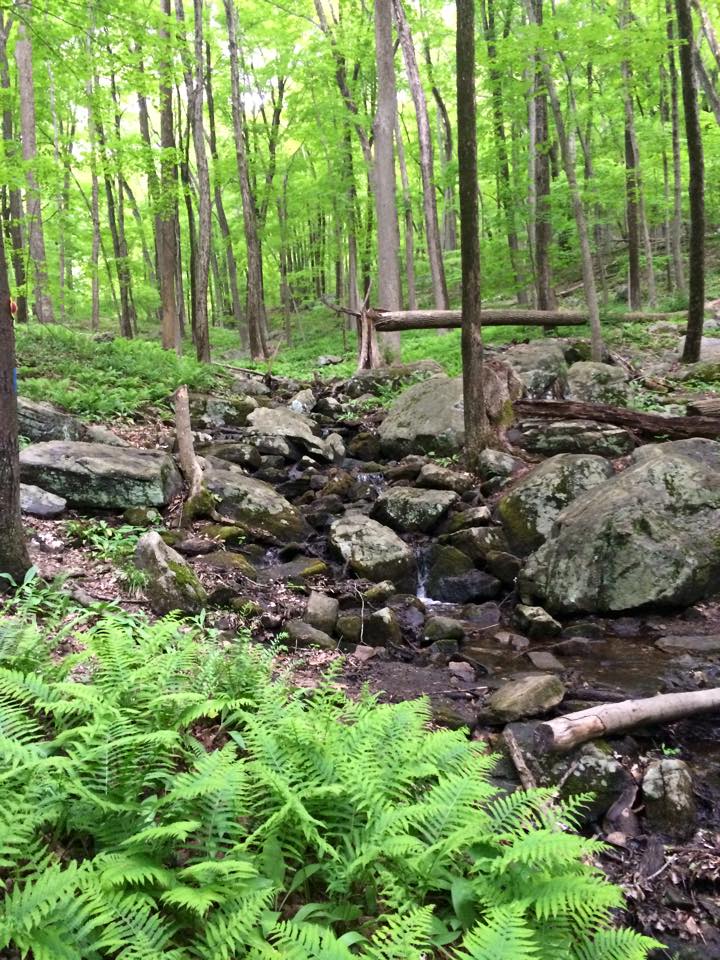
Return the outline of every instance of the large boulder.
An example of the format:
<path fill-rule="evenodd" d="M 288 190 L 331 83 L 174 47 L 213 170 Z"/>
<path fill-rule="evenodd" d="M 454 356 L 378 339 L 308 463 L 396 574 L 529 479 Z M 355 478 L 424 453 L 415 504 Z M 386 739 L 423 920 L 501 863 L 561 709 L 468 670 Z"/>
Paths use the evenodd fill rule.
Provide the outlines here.
<path fill-rule="evenodd" d="M 644 462 L 658 454 L 677 454 L 695 462 L 713 471 L 720 472 L 720 442 L 698 437 L 647 445 L 638 448 L 633 455 L 632 459 L 634 463 Z"/>
<path fill-rule="evenodd" d="M 600 362 L 586 361 L 580 361 L 571 365 L 568 371 L 568 394 L 571 399 L 581 401 L 624 406 L 628 402 L 630 390 L 625 371 L 620 367 Z"/>
<path fill-rule="evenodd" d="M 207 594 L 197 577 L 180 554 L 165 544 L 157 531 L 148 531 L 138 540 L 135 553 L 135 566 L 147 575 L 145 592 L 153 611 L 160 616 L 175 611 L 190 613 L 197 613 L 207 601 Z"/>
<path fill-rule="evenodd" d="M 103 509 L 126 508 L 132 506 L 162 506 L 181 491 L 182 485 L 180 475 L 171 457 L 161 451 L 70 441 L 53 441 L 31 445 L 22 450 L 20 455 L 21 477 L 23 482 L 36 485 L 67 500 L 69 504 Z"/>
<path fill-rule="evenodd" d="M 539 547 L 549 535 L 556 519 L 561 512 L 582 493 L 604 482 L 614 474 L 611 464 L 602 457 L 568 454 L 561 454 L 549 459 L 528 473 L 515 484 L 510 492 L 503 496 L 498 505 L 498 513 L 510 547 L 520 554 L 528 554 Z"/>
<path fill-rule="evenodd" d="M 589 420 L 556 421 L 538 420 L 528 420 L 520 423 L 508 434 L 511 441 L 520 447 L 531 452 L 549 455 L 565 453 L 586 454 L 617 458 L 631 453 L 635 446 L 635 441 L 630 431 L 620 427 Z"/>
<path fill-rule="evenodd" d="M 504 356 L 519 375 L 528 396 L 535 399 L 564 396 L 567 386 L 567 374 L 568 370 L 562 345 L 547 339 L 538 339 L 525 344 L 518 344 L 508 349 Z"/>
<path fill-rule="evenodd" d="M 339 451 L 334 442 L 329 442 L 330 438 L 326 439 L 316 436 L 314 423 L 309 418 L 286 407 L 259 407 L 249 414 L 250 435 L 256 435 L 274 437 L 301 448 L 311 455 L 330 461 L 335 460 Z"/>
<path fill-rule="evenodd" d="M 350 512 L 332 524 L 329 532 L 330 542 L 340 556 L 356 574 L 376 582 L 390 580 L 399 588 L 415 589 L 415 560 L 412 550 L 389 528 L 359 513 Z"/>
<path fill-rule="evenodd" d="M 89 439 L 86 426 L 74 417 L 46 402 L 34 401 L 24 397 L 19 397 L 17 403 L 19 434 L 33 442 L 39 443 L 54 440 L 65 440 L 76 441 Z"/>
<path fill-rule="evenodd" d="M 658 446 L 652 454 L 604 483 L 582 494 L 558 516 L 551 537 L 530 557 L 518 580 L 522 596 L 535 598 L 554 612 L 613 612 L 630 610 L 650 605 L 687 606 L 720 588 L 720 474 L 672 450 L 666 450 Z"/>
<path fill-rule="evenodd" d="M 378 394 L 385 390 L 396 390 L 435 375 L 444 375 L 444 369 L 436 360 L 426 359 L 413 363 L 404 364 L 400 363 L 371 369 L 357 371 L 346 383 L 345 390 L 350 397 L 357 398 L 368 393 Z"/>
<path fill-rule="evenodd" d="M 226 427 L 242 427 L 246 425 L 248 416 L 258 405 L 256 400 L 249 396 L 235 396 L 223 397 L 201 394 L 191 394 L 189 399 L 192 428 L 199 430 L 205 430 Z"/>
<path fill-rule="evenodd" d="M 263 540 L 286 542 L 303 538 L 309 531 L 304 519 L 297 509 L 271 486 L 262 481 L 231 470 L 213 469 L 206 472 L 205 479 L 208 490 L 218 498 L 218 513 L 245 528 L 249 536 Z"/>
<path fill-rule="evenodd" d="M 436 490 L 405 487 L 395 487 L 382 493 L 374 504 L 372 517 L 400 532 L 428 531 L 438 524 L 453 504 L 459 500 L 458 494 L 448 490 Z"/>

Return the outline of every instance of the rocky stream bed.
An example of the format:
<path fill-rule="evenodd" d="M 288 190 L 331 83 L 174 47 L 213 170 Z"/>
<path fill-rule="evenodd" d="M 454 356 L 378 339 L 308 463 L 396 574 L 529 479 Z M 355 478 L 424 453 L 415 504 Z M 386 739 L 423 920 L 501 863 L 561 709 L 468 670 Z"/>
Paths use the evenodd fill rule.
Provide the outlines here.
<path fill-rule="evenodd" d="M 626 404 L 636 386 L 629 363 L 589 363 L 586 343 L 546 338 L 492 353 L 495 415 L 507 444 L 504 451 L 485 451 L 479 476 L 462 471 L 463 417 L 461 384 L 431 361 L 359 374 L 348 381 L 297 383 L 237 370 L 216 395 L 191 397 L 192 425 L 212 502 L 191 527 L 178 528 L 183 484 L 172 454 L 174 440 L 170 423 L 91 428 L 44 404 L 20 402 L 21 434 L 32 442 L 22 450 L 23 499 L 35 562 L 44 577 L 62 573 L 79 603 L 112 599 L 159 614 L 204 610 L 225 643 L 246 627 L 258 642 L 284 642 L 277 667 L 288 667 L 299 685 L 313 686 L 326 668 L 341 658 L 337 682 L 354 695 L 365 686 L 392 701 L 428 695 L 436 723 L 465 727 L 501 756 L 494 776 L 500 789 L 514 789 L 521 781 L 502 732 L 510 729 L 535 783 L 557 786 L 562 794 L 592 792 L 584 826 L 610 844 L 602 865 L 626 887 L 630 922 L 669 944 L 668 956 L 720 958 L 720 717 L 712 715 L 585 744 L 567 754 L 540 756 L 534 747 L 534 725 L 541 719 L 598 703 L 720 686 L 720 442 L 704 439 L 643 442 L 630 430 L 594 421 L 510 421 L 509 402 L 521 395 Z M 138 542 L 134 563 L 148 575 L 142 596 L 130 596 L 113 566 L 96 558 L 68 532 L 67 519 L 90 517 L 149 528 Z M 669 409 L 682 410 L 682 386 L 656 364 L 645 378 L 659 384 Z M 392 389 L 398 394 L 387 409 L 377 401 Z"/>

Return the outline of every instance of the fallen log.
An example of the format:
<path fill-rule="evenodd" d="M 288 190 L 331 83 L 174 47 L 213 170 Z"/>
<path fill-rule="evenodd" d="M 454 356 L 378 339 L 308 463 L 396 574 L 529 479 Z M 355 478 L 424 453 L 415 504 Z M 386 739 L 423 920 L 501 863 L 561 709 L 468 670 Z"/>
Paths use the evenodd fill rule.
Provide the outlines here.
<path fill-rule="evenodd" d="M 516 414 L 520 416 L 544 419 L 573 420 L 589 420 L 624 427 L 650 437 L 662 436 L 682 439 L 696 437 L 715 438 L 720 437 L 720 416 L 667 416 L 608 405 L 581 401 L 521 400 L 515 402 L 514 407 Z"/>
<path fill-rule="evenodd" d="M 720 710 L 720 687 L 707 690 L 657 695 L 649 698 L 604 704 L 562 716 L 539 724 L 535 733 L 535 747 L 539 753 L 566 752 L 575 746 L 596 738 L 629 730 L 641 726 L 675 722 L 689 717 Z"/>
<path fill-rule="evenodd" d="M 461 310 L 393 311 L 372 310 L 367 313 L 374 320 L 376 331 L 383 332 L 424 329 L 439 329 L 460 328 L 462 324 Z M 513 325 L 550 327 L 583 325 L 588 322 L 587 313 L 574 311 L 541 311 L 525 309 L 484 309 L 481 314 L 482 324 L 486 326 L 509 326 Z"/>
<path fill-rule="evenodd" d="M 688 402 L 687 406 L 688 410 L 691 414 L 702 415 L 720 415 L 720 398 L 704 398 Z"/>

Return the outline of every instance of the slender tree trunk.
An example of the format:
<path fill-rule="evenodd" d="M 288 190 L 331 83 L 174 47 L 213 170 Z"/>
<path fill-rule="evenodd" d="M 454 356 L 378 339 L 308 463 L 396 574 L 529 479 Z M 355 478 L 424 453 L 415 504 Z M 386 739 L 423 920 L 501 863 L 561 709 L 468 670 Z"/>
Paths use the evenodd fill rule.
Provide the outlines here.
<path fill-rule="evenodd" d="M 700 357 L 704 319 L 705 281 L 704 251 L 705 231 L 704 178 L 704 159 L 695 74 L 693 68 L 693 54 L 694 41 L 692 17 L 689 0 L 675 0 L 679 39 L 683 42 L 679 51 L 689 168 L 688 190 L 690 202 L 689 275 L 689 294 L 688 327 L 682 358 L 685 363 L 696 362 Z"/>
<path fill-rule="evenodd" d="M 678 96 L 678 74 L 675 53 L 675 27 L 672 14 L 672 0 L 666 0 L 668 42 L 668 70 L 670 94 L 673 182 L 673 212 L 670 224 L 670 231 L 673 273 L 675 286 L 680 293 L 686 293 L 686 285 L 682 247 L 682 183 L 680 141 L 680 130 Z"/>
<path fill-rule="evenodd" d="M 162 346 L 166 349 L 181 352 L 180 328 L 177 305 L 176 282 L 178 267 L 178 246 L 176 229 L 177 213 L 177 171 L 175 157 L 175 144 L 171 80 L 168 50 L 170 45 L 168 28 L 164 25 L 159 32 L 163 50 L 163 58 L 160 65 L 159 101 L 161 136 L 161 170 L 158 188 L 157 227 L 158 272 L 160 285 Z M 164 16 L 164 24 L 167 24 L 171 15 L 171 0 L 161 0 L 161 10 Z"/>
<path fill-rule="evenodd" d="M 425 93 L 421 83 L 414 43 L 402 0 L 393 0 L 393 6 L 408 79 L 416 113 L 420 167 L 423 196 L 423 209 L 427 250 L 433 290 L 434 306 L 438 309 L 447 309 L 449 302 L 442 253 L 442 248 L 437 210 L 433 147 Z"/>
<path fill-rule="evenodd" d="M 699 15 L 702 29 L 715 62 L 716 69 L 720 70 L 720 45 L 711 19 L 708 13 L 699 0 L 692 0 L 692 5 L 697 11 Z"/>
<path fill-rule="evenodd" d="M 20 121 L 23 159 L 26 167 L 26 226 L 31 261 L 33 266 L 35 310 L 40 323 L 53 323 L 55 318 L 52 302 L 48 288 L 48 279 L 40 191 L 34 168 L 37 154 L 36 138 L 35 100 L 32 61 L 32 50 L 27 25 L 31 18 L 31 0 L 18 0 L 19 19 L 15 53 L 17 68 L 20 105 Z"/>
<path fill-rule="evenodd" d="M 405 249 L 408 309 L 413 310 L 417 309 L 417 300 L 414 261 L 414 230 L 412 204 L 409 179 L 405 159 L 405 155 L 399 121 L 396 116 L 396 141 L 399 167 L 401 176 L 405 237 Z"/>
<path fill-rule="evenodd" d="M 264 359 L 268 354 L 265 338 L 266 319 L 262 290 L 262 273 L 261 256 L 257 225 L 255 202 L 252 192 L 243 126 L 243 108 L 240 88 L 237 40 L 237 18 L 234 0 L 224 0 L 228 31 L 228 41 L 230 60 L 231 97 L 233 126 L 238 174 L 240 183 L 247 256 L 247 314 L 251 356 L 255 359 Z"/>
<path fill-rule="evenodd" d="M 346 190 L 347 224 L 346 228 L 348 241 L 348 269 L 347 273 L 348 289 L 348 304 L 351 311 L 358 314 L 360 307 L 360 299 L 358 287 L 358 256 L 357 233 L 357 194 L 353 164 L 351 133 L 350 127 L 346 125 L 344 139 L 344 163 L 347 186 Z"/>
<path fill-rule="evenodd" d="M 443 250 L 450 251 L 457 249 L 457 219 L 455 207 L 454 187 L 447 171 L 452 164 L 453 152 L 453 136 L 451 120 L 445 103 L 441 93 L 433 79 L 433 71 L 431 55 L 429 45 L 426 40 L 424 44 L 424 52 L 430 80 L 432 93 L 436 104 L 438 116 L 439 134 L 442 148 L 441 155 L 442 171 L 445 184 L 443 191 L 443 212 L 441 241 Z"/>
<path fill-rule="evenodd" d="M 462 330 L 463 392 L 465 435 L 465 453 L 468 465 L 473 471 L 478 469 L 480 455 L 489 438 L 489 426 L 484 404 L 479 222 L 475 81 L 475 0 L 456 0 L 457 18 L 456 49 L 458 146 L 461 246 L 462 284 Z"/>
<path fill-rule="evenodd" d="M 88 135 L 90 151 L 91 195 L 90 209 L 92 228 L 91 261 L 91 329 L 96 332 L 99 328 L 100 312 L 100 290 L 99 259 L 101 244 L 99 201 L 99 183 L 97 171 L 97 139 L 95 123 L 95 106 L 93 102 L 96 95 L 93 70 L 93 75 L 88 81 L 86 87 L 86 93 L 88 100 Z M 87 41 L 88 53 L 92 57 L 92 33 L 88 33 Z"/>
<path fill-rule="evenodd" d="M 204 64 L 203 17 L 203 0 L 194 0 L 194 42 L 195 76 L 192 91 L 192 129 L 198 186 L 198 236 L 197 243 L 194 311 L 196 324 L 195 341 L 197 358 L 202 362 L 210 362 L 210 352 L 208 310 L 208 293 L 211 234 L 211 205 L 209 168 L 206 150 L 203 114 Z"/>
<path fill-rule="evenodd" d="M 543 86 L 541 57 L 537 52 L 534 57 L 534 74 L 533 95 L 534 115 L 531 127 L 532 138 L 530 148 L 533 157 L 534 179 L 535 228 L 534 233 L 535 274 L 537 308 L 541 310 L 552 310 L 557 305 L 552 285 L 551 253 L 552 239 L 552 229 L 550 199 L 551 175 L 549 131 L 546 94 Z M 529 20 L 540 27 L 543 22 L 543 0 L 528 0 Z"/>
<path fill-rule="evenodd" d="M 62 189 L 60 186 L 56 199 L 56 214 L 59 226 L 58 233 L 58 304 L 61 323 L 65 324 L 66 320 L 65 285 L 65 236 Z M 60 169 L 61 163 L 60 127 L 58 118 L 53 70 L 49 62 L 46 66 L 48 75 L 48 99 L 52 124 L 53 136 L 53 158 L 56 169 Z"/>
<path fill-rule="evenodd" d="M 27 298 L 24 292 L 26 280 L 23 247 L 22 225 L 23 217 L 21 192 L 19 188 L 4 188 L 4 201 L 7 192 L 7 206 L 4 211 L 4 215 L 8 231 L 15 282 L 17 290 L 15 299 L 17 304 L 16 320 L 20 323 L 26 323 L 28 318 L 27 311 Z M 18 151 L 17 144 L 13 135 L 13 118 L 9 95 L 11 87 L 7 49 L 7 39 L 12 21 L 5 21 L 4 16 L 0 11 L 0 87 L 7 92 L 2 117 L 2 131 L 5 148 L 5 154 L 8 164 L 15 165 Z"/>
<path fill-rule="evenodd" d="M 395 165 L 393 143 L 397 109 L 392 28 L 392 0 L 375 0 L 375 35 L 378 88 L 378 107 L 374 126 L 375 138 L 375 161 L 373 174 L 377 227 L 378 271 L 378 298 L 380 307 L 393 310 L 401 307 L 401 292 L 399 254 L 400 243 L 396 199 Z M 400 358 L 400 334 L 395 333 L 382 336 L 381 350 L 385 360 L 395 360 Z"/>

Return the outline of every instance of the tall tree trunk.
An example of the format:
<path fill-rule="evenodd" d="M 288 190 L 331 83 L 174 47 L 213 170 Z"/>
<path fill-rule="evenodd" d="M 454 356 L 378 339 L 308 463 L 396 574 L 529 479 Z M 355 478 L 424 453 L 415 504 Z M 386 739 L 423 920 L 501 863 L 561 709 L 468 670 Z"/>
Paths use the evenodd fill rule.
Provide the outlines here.
<path fill-rule="evenodd" d="M 31 0 L 18 0 L 19 19 L 15 53 L 17 67 L 20 104 L 20 121 L 23 159 L 26 167 L 26 227 L 31 261 L 33 266 L 35 310 L 40 323 L 53 323 L 55 318 L 52 302 L 48 288 L 48 279 L 40 191 L 34 168 L 37 154 L 36 135 L 35 100 L 32 61 L 32 50 L 27 25 L 31 19 Z"/>
<path fill-rule="evenodd" d="M 401 293 L 399 251 L 400 242 L 396 200 L 395 165 L 393 143 L 397 108 L 392 30 L 392 0 L 375 0 L 375 35 L 378 93 L 378 105 L 374 127 L 375 137 L 374 142 L 375 160 L 373 174 L 377 228 L 378 270 L 378 305 L 384 309 L 397 310 L 401 305 Z M 400 334 L 392 333 L 381 337 L 381 351 L 386 361 L 400 358 Z"/>
<path fill-rule="evenodd" d="M 409 311 L 417 309 L 417 299 L 414 262 L 414 230 L 412 204 L 409 179 L 407 169 L 401 131 L 398 117 L 396 117 L 396 141 L 399 167 L 401 176 L 405 237 L 405 249 L 407 289 L 407 302 Z"/>
<path fill-rule="evenodd" d="M 424 43 L 424 53 L 433 96 L 436 104 L 438 117 L 439 137 L 441 144 L 441 160 L 443 177 L 445 184 L 443 191 L 443 212 L 441 242 L 443 251 L 451 251 L 457 249 L 457 222 L 453 183 L 448 171 L 452 163 L 453 153 L 453 136 L 451 120 L 445 103 L 441 93 L 433 78 L 433 68 L 429 44 L 426 39 Z"/>
<path fill-rule="evenodd" d="M 357 193 L 353 163 L 351 133 L 350 127 L 346 124 L 344 138 L 344 162 L 346 182 L 346 204 L 347 212 L 346 216 L 348 244 L 348 269 L 347 273 L 348 287 L 348 304 L 351 311 L 358 313 L 360 308 L 360 299 L 358 285 L 357 201 Z"/>
<path fill-rule="evenodd" d="M 173 113 L 170 58 L 166 51 L 171 46 L 167 24 L 171 15 L 171 0 L 161 0 L 161 10 L 164 16 L 164 24 L 159 32 L 163 50 L 163 58 L 160 65 L 159 103 L 161 134 L 161 170 L 158 191 L 157 228 L 158 267 L 161 303 L 161 331 L 163 348 L 181 353 L 180 326 L 177 307 L 176 278 L 178 267 L 178 249 L 176 228 L 177 214 L 177 171 L 175 157 L 175 143 Z"/>
<path fill-rule="evenodd" d="M 690 201 L 689 290 L 688 327 L 682 358 L 683 363 L 697 362 L 700 356 L 704 317 L 704 291 L 705 277 L 704 254 L 705 217 L 704 194 L 704 159 L 695 74 L 693 67 L 693 54 L 694 41 L 692 17 L 689 0 L 675 0 L 678 25 L 678 38 L 683 41 L 679 51 L 689 168 L 688 192 Z"/>
<path fill-rule="evenodd" d="M 26 280 L 23 249 L 22 222 L 23 218 L 21 193 L 19 189 L 7 187 L 3 192 L 4 217 L 8 231 L 16 287 L 17 321 L 21 323 L 27 323 L 27 298 L 24 292 Z M 2 119 L 2 131 L 5 148 L 5 153 L 8 164 L 16 164 L 17 146 L 13 134 L 13 118 L 9 95 L 11 87 L 7 49 L 7 40 L 11 24 L 11 20 L 5 21 L 4 15 L 0 11 L 0 87 L 6 91 Z M 7 206 L 4 202 L 7 191 Z"/>
<path fill-rule="evenodd" d="M 257 225 L 255 202 L 251 188 L 249 169 L 243 126 L 243 106 L 240 88 L 237 37 L 237 18 L 234 0 L 224 0 L 228 32 L 228 42 L 230 59 L 231 98 L 233 127 L 238 175 L 240 182 L 247 256 L 247 314 L 251 355 L 253 359 L 264 359 L 268 354 L 265 338 L 266 319 L 262 290 L 262 273 L 261 256 Z"/>
<path fill-rule="evenodd" d="M 483 383 L 483 351 L 481 311 L 478 182 L 475 83 L 475 38 L 474 15 L 475 0 L 456 0 L 457 16 L 456 54 L 458 147 L 462 282 L 462 331 L 461 338 L 463 369 L 463 391 L 466 458 L 470 469 L 478 470 L 479 458 L 488 441 L 489 425 L 485 409 Z"/>
<path fill-rule="evenodd" d="M 393 4 L 399 39 L 402 50 L 409 84 L 414 104 L 417 124 L 420 168 L 422 187 L 426 243 L 432 283 L 434 305 L 436 309 L 447 309 L 449 304 L 443 260 L 437 209 L 433 148 L 425 93 L 421 83 L 414 43 L 402 0 L 393 0 Z"/>
<path fill-rule="evenodd" d="M 666 0 L 668 44 L 668 70 L 670 93 L 671 132 L 672 142 L 673 194 L 673 213 L 670 223 L 673 275 L 676 288 L 680 293 L 686 293 L 686 285 L 682 247 L 682 183 L 678 94 L 678 74 L 675 53 L 675 29 L 672 13 L 672 0 Z"/>
<path fill-rule="evenodd" d="M 531 126 L 531 138 L 530 149 L 533 159 L 534 237 L 535 279 L 537 308 L 541 310 L 553 310 L 557 304 L 552 284 L 551 260 L 552 230 L 550 199 L 551 175 L 547 98 L 542 77 L 543 70 L 540 53 L 536 52 L 534 56 L 534 76 L 532 100 L 534 117 Z M 543 19 L 543 0 L 528 0 L 528 15 L 531 23 L 542 27 Z"/>
<path fill-rule="evenodd" d="M 198 186 L 198 240 L 197 245 L 194 313 L 196 322 L 195 340 L 197 359 L 202 362 L 210 362 L 209 324 L 208 319 L 208 292 L 211 234 L 211 205 L 209 168 L 205 144 L 203 111 L 204 69 L 203 9 L 202 0 L 194 0 L 194 41 L 195 75 L 192 93 L 192 129 Z"/>

